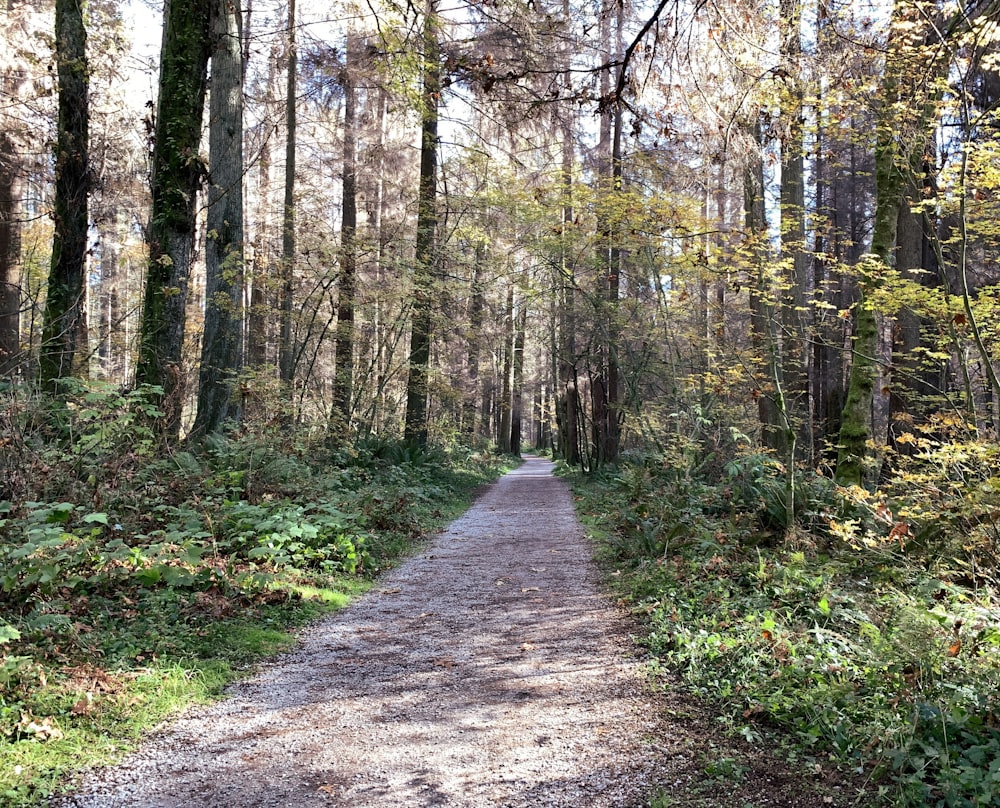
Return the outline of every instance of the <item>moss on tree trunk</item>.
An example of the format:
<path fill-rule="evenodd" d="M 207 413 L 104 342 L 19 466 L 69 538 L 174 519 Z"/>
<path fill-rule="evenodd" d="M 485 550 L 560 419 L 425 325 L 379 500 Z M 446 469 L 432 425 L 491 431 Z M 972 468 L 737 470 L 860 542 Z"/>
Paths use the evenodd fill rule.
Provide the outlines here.
<path fill-rule="evenodd" d="M 86 32 L 80 0 L 57 0 L 55 25 L 58 83 L 58 132 L 55 153 L 54 237 L 47 291 L 39 365 L 42 386 L 56 393 L 58 380 L 71 376 L 84 374 L 87 350 L 86 339 L 85 270 L 88 236 L 88 204 L 89 182 L 88 150 L 89 138 L 88 71 L 86 55 Z"/>
<path fill-rule="evenodd" d="M 137 382 L 164 387 L 165 433 L 175 437 L 179 431 L 183 394 L 182 356 L 188 283 L 194 250 L 197 196 L 206 172 L 199 151 L 210 45 L 209 30 L 211 4 L 197 0 L 167 0 L 164 6 L 164 22 L 152 173 L 152 211 L 147 235 L 149 256 L 141 331 Z"/>

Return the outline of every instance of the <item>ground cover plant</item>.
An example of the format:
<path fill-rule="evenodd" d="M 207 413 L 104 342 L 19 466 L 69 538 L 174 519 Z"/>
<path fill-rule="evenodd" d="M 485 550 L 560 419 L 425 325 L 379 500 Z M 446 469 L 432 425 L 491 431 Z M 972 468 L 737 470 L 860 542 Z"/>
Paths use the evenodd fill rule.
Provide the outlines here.
<path fill-rule="evenodd" d="M 390 441 L 363 441 L 330 449 L 323 438 L 279 424 L 166 451 L 157 441 L 148 416 L 156 415 L 146 391 L 127 392 L 88 386 L 55 410 L 42 410 L 40 401 L 5 400 L 2 408 L 3 472 L 0 494 L 0 804 L 12 806 L 37 804 L 56 789 L 67 770 L 113 758 L 161 718 L 188 703 L 210 699 L 257 660 L 294 642 L 288 630 L 347 602 L 420 537 L 465 509 L 475 489 L 500 471 L 500 459 L 463 450 L 418 450 Z"/>
<path fill-rule="evenodd" d="M 996 480 L 992 471 L 995 448 L 970 444 L 960 453 L 949 443 L 946 458 L 929 445 L 923 457 L 900 462 L 877 494 L 837 487 L 820 475 L 788 471 L 766 454 L 736 452 L 729 461 L 670 446 L 657 453 L 627 456 L 617 467 L 575 478 L 580 507 L 600 545 L 614 587 L 642 620 L 645 643 L 660 669 L 679 675 L 685 686 L 719 709 L 727 727 L 752 748 L 777 739 L 790 763 L 842 772 L 860 805 L 941 806 L 1000 806 L 1000 630 L 995 523 L 985 517 Z M 966 496 L 943 497 L 946 484 L 959 479 L 980 481 Z M 789 484 L 796 486 L 792 516 L 784 506 Z"/>

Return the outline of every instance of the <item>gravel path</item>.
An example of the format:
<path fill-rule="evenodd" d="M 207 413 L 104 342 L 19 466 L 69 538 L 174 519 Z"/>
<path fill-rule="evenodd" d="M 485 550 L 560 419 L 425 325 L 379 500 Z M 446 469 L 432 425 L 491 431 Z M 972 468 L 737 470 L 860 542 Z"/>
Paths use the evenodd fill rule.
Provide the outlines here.
<path fill-rule="evenodd" d="M 523 806 L 624 807 L 644 804 L 677 755 L 660 744 L 669 733 L 660 723 L 663 711 L 646 689 L 621 616 L 599 594 L 587 544 L 575 516 L 570 492 L 545 459 L 532 458 L 489 488 L 475 505 L 416 556 L 379 580 L 378 586 L 351 606 L 303 632 L 301 646 L 233 689 L 226 701 L 185 714 L 117 767 L 93 773 L 78 793 L 57 803 L 64 808 L 112 808 L 117 806 L 243 808 L 273 806 Z"/>

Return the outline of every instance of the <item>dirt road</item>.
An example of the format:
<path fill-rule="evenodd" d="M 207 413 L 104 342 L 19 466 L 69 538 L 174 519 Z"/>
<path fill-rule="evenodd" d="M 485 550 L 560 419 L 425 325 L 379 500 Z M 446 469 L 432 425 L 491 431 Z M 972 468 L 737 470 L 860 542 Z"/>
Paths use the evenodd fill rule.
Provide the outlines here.
<path fill-rule="evenodd" d="M 658 707 L 647 693 L 620 616 L 598 593 L 589 550 L 574 513 L 570 493 L 546 460 L 531 458 L 492 486 L 466 514 L 354 604 L 303 633 L 301 646 L 232 690 L 230 699 L 182 717 L 116 768 L 95 773 L 78 794 L 59 803 L 66 808 L 129 806 L 243 807 L 286 806 L 642 806 L 665 771 L 665 732 Z"/>

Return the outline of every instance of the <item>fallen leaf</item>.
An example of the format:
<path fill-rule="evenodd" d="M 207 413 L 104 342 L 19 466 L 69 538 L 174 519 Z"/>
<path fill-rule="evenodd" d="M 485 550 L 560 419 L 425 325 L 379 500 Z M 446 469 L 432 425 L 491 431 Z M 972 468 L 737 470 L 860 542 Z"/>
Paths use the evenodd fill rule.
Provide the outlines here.
<path fill-rule="evenodd" d="M 87 692 L 84 697 L 78 700 L 71 709 L 71 714 L 76 715 L 85 715 L 91 712 L 94 705 L 92 692 Z"/>

